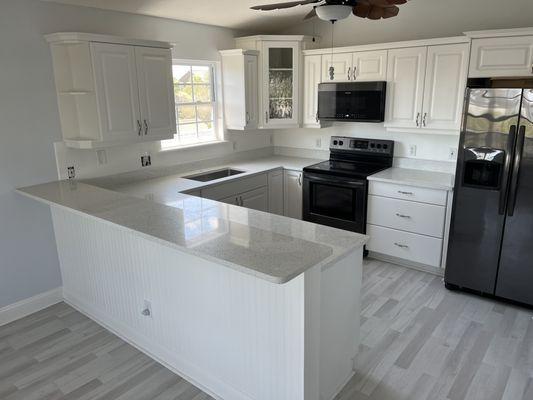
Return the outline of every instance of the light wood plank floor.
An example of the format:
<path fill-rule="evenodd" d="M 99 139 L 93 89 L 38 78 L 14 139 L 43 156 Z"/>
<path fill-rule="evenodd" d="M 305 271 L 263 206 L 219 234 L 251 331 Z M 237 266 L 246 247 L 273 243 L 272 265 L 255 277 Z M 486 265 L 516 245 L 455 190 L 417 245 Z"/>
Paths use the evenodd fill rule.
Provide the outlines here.
<path fill-rule="evenodd" d="M 357 373 L 335 400 L 533 400 L 533 311 L 468 294 L 445 291 L 440 277 L 376 261 L 367 261 L 364 268 L 363 289 L 362 343 L 357 360 Z M 0 400 L 203 400 L 212 398 L 136 350 L 65 304 L 61 303 L 52 307 L 0 328 Z"/>

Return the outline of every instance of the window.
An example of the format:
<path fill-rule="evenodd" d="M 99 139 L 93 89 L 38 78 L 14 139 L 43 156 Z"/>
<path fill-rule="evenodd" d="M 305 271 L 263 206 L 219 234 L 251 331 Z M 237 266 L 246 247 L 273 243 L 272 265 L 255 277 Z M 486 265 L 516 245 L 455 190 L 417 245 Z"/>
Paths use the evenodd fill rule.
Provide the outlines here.
<path fill-rule="evenodd" d="M 217 110 L 215 98 L 214 71 L 214 65 L 210 63 L 191 63 L 184 61 L 175 61 L 173 65 L 173 76 L 177 123 L 177 133 L 173 139 L 162 141 L 161 145 L 163 149 L 215 141 L 218 140 L 217 129 Z"/>

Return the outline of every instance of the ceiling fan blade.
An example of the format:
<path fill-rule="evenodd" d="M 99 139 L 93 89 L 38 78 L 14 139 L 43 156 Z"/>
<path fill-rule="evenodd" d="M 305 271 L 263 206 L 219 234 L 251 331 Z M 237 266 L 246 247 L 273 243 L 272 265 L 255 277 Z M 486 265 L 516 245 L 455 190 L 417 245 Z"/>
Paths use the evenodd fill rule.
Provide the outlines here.
<path fill-rule="evenodd" d="M 304 18 L 304 20 L 308 20 L 313 18 L 317 16 L 316 11 L 316 10 L 314 7 L 313 10 L 308 13 Z"/>
<path fill-rule="evenodd" d="M 393 6 L 384 8 L 383 7 L 384 13 L 382 18 L 385 19 L 397 16 L 399 12 L 399 7 L 395 6 Z"/>
<path fill-rule="evenodd" d="M 366 3 L 359 3 L 354 7 L 353 8 L 353 14 L 358 17 L 363 18 L 367 18 L 372 8 L 372 6 Z"/>
<path fill-rule="evenodd" d="M 284 9 L 293 7 L 301 5 L 304 5 L 322 2 L 324 0 L 302 0 L 300 1 L 292 1 L 290 2 L 271 4 L 254 6 L 250 8 L 254 10 L 269 11 L 279 9 Z"/>
<path fill-rule="evenodd" d="M 391 4 L 404 4 L 409 0 L 359 0 L 358 4 L 353 8 L 353 14 L 359 17 L 374 20 L 385 19 L 394 17 L 398 15 L 399 11 L 399 7 Z"/>

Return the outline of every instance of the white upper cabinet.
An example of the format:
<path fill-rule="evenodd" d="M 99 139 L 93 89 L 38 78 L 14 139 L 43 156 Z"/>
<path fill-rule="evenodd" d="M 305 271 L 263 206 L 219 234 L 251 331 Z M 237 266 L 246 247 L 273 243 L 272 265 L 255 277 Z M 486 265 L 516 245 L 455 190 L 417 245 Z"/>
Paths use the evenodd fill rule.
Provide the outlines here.
<path fill-rule="evenodd" d="M 143 130 L 139 99 L 139 89 L 137 77 L 137 71 L 134 47 L 114 44 L 91 43 L 91 50 L 94 72 L 101 136 L 106 141 L 112 143 L 134 140 L 144 134 Z"/>
<path fill-rule="evenodd" d="M 511 77 L 516 76 L 520 77 L 533 76 L 533 35 L 526 36 L 492 37 L 472 39 L 471 61 L 470 64 L 469 77 L 475 78 L 480 77 Z"/>
<path fill-rule="evenodd" d="M 304 56 L 304 76 L 303 99 L 303 123 L 304 127 L 320 127 L 320 123 L 318 119 L 318 86 L 321 81 L 321 55 L 310 55 L 308 56 Z"/>
<path fill-rule="evenodd" d="M 324 54 L 322 57 L 322 82 L 342 82 L 358 80 L 361 81 L 384 81 L 387 77 L 387 50 L 377 50 L 375 51 L 367 51 L 350 53 Z M 331 74 L 330 67 L 333 67 L 333 80 Z"/>
<path fill-rule="evenodd" d="M 416 128 L 420 126 L 421 120 L 421 112 L 424 89 L 425 72 L 427 53 L 427 47 L 421 47 L 405 48 L 390 50 L 388 54 L 387 101 L 387 106 L 385 126 L 399 128 Z"/>
<path fill-rule="evenodd" d="M 353 74 L 355 80 L 360 81 L 385 81 L 387 77 L 387 62 L 388 54 L 387 50 L 381 50 L 379 51 L 375 51 L 359 52 L 353 53 L 352 76 Z"/>
<path fill-rule="evenodd" d="M 261 126 L 264 128 L 282 128 L 297 127 L 299 123 L 299 79 L 300 49 L 300 42 L 294 41 L 264 41 L 262 44 L 262 104 L 263 116 Z"/>
<path fill-rule="evenodd" d="M 342 82 L 352 80 L 352 67 L 353 57 L 352 53 L 337 53 L 335 54 L 326 54 L 322 55 L 322 82 Z M 333 71 L 329 71 L 331 67 L 333 67 Z"/>
<path fill-rule="evenodd" d="M 258 128 L 259 116 L 258 104 L 259 100 L 258 89 L 258 58 L 259 52 L 251 50 L 245 50 L 237 49 L 221 51 L 222 61 L 222 76 L 224 96 L 224 109 L 226 128 L 234 130 L 254 130 Z"/>
<path fill-rule="evenodd" d="M 415 129 L 424 132 L 458 133 L 461 125 L 463 99 L 467 77 L 469 54 L 469 43 L 459 43 L 397 49 L 390 50 L 388 55 L 387 104 L 387 114 L 385 124 L 386 128 L 409 130 Z"/>
<path fill-rule="evenodd" d="M 422 112 L 421 127 L 430 129 L 460 130 L 464 94 L 466 85 L 469 53 L 469 45 L 465 43 L 436 46 L 428 46 L 427 65 Z"/>
<path fill-rule="evenodd" d="M 175 104 L 173 90 L 172 66 L 170 44 L 161 42 L 129 39 L 111 36 L 80 33 L 59 33 L 45 36 L 50 43 L 51 47 L 63 139 L 67 146 L 84 149 L 99 148 L 110 146 L 172 138 L 176 131 Z"/>
<path fill-rule="evenodd" d="M 171 52 L 167 49 L 144 47 L 135 47 L 135 51 L 137 66 L 137 72 L 139 88 L 139 97 L 143 129 L 142 134 L 152 139 L 167 139 L 170 132 L 173 136 L 176 132 L 176 112 L 174 104 L 174 97 Z"/>

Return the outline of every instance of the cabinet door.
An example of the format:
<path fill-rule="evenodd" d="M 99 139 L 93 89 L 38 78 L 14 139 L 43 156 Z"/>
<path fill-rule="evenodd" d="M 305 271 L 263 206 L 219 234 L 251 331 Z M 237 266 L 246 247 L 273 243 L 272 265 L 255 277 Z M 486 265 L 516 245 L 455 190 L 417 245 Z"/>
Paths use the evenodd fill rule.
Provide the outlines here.
<path fill-rule="evenodd" d="M 533 76 L 533 36 L 520 36 L 516 37 L 485 38 L 472 40 L 472 44 L 471 53 L 472 57 L 470 65 L 469 77 L 488 77 L 511 76 Z"/>
<path fill-rule="evenodd" d="M 257 128 L 259 115 L 258 106 L 259 99 L 258 92 L 258 57 L 254 55 L 245 55 L 244 58 L 245 100 L 245 111 L 246 129 L 253 129 Z M 231 96 L 231 92 L 227 95 Z"/>
<path fill-rule="evenodd" d="M 462 116 L 462 109 L 467 77 L 469 49 L 469 44 L 457 44 L 434 46 L 428 46 L 426 76 L 424 88 L 423 114 L 421 121 L 422 128 L 447 130 L 459 132 Z"/>
<path fill-rule="evenodd" d="M 138 86 L 134 46 L 98 43 L 91 43 L 91 53 L 95 82 L 100 128 L 103 142 L 120 142 L 137 141 L 142 133 Z"/>
<path fill-rule="evenodd" d="M 333 54 L 322 55 L 322 82 L 331 82 L 348 81 L 352 80 L 353 76 L 352 71 L 352 65 L 353 61 L 352 59 L 353 53 L 340 53 L 331 55 Z M 330 71 L 330 67 L 333 67 L 333 77 L 330 72 Z"/>
<path fill-rule="evenodd" d="M 265 186 L 246 192 L 239 195 L 241 206 L 247 208 L 262 211 L 268 212 L 268 188 Z"/>
<path fill-rule="evenodd" d="M 262 50 L 263 64 L 263 107 L 264 119 L 262 125 L 264 128 L 289 127 L 297 127 L 299 123 L 299 117 L 298 113 L 299 107 L 298 99 L 299 87 L 299 76 L 300 42 L 263 42 Z"/>
<path fill-rule="evenodd" d="M 318 116 L 318 85 L 321 81 L 321 55 L 304 56 L 304 85 L 303 89 L 304 93 L 304 107 L 303 124 L 309 127 L 320 127 Z"/>
<path fill-rule="evenodd" d="M 269 212 L 275 214 L 284 215 L 284 174 L 284 170 L 277 170 L 269 173 L 268 178 L 269 202 Z"/>
<path fill-rule="evenodd" d="M 387 114 L 385 124 L 386 127 L 407 128 L 416 128 L 420 126 L 426 63 L 427 47 L 416 47 L 412 48 L 396 49 L 388 51 L 387 84 Z"/>
<path fill-rule="evenodd" d="M 303 198 L 302 187 L 302 172 L 289 170 L 285 171 L 284 182 L 285 187 L 284 194 L 284 208 L 285 216 L 297 219 L 302 219 L 302 202 Z"/>
<path fill-rule="evenodd" d="M 144 47 L 135 47 L 135 51 L 139 86 L 139 95 L 143 128 L 142 133 L 145 139 L 168 139 L 172 138 L 176 132 L 176 115 L 173 85 L 171 51 L 168 49 L 164 49 Z"/>
<path fill-rule="evenodd" d="M 378 51 L 358 52 L 353 54 L 353 59 L 352 74 L 355 80 L 362 81 L 385 81 L 387 78 L 387 50 Z"/>

